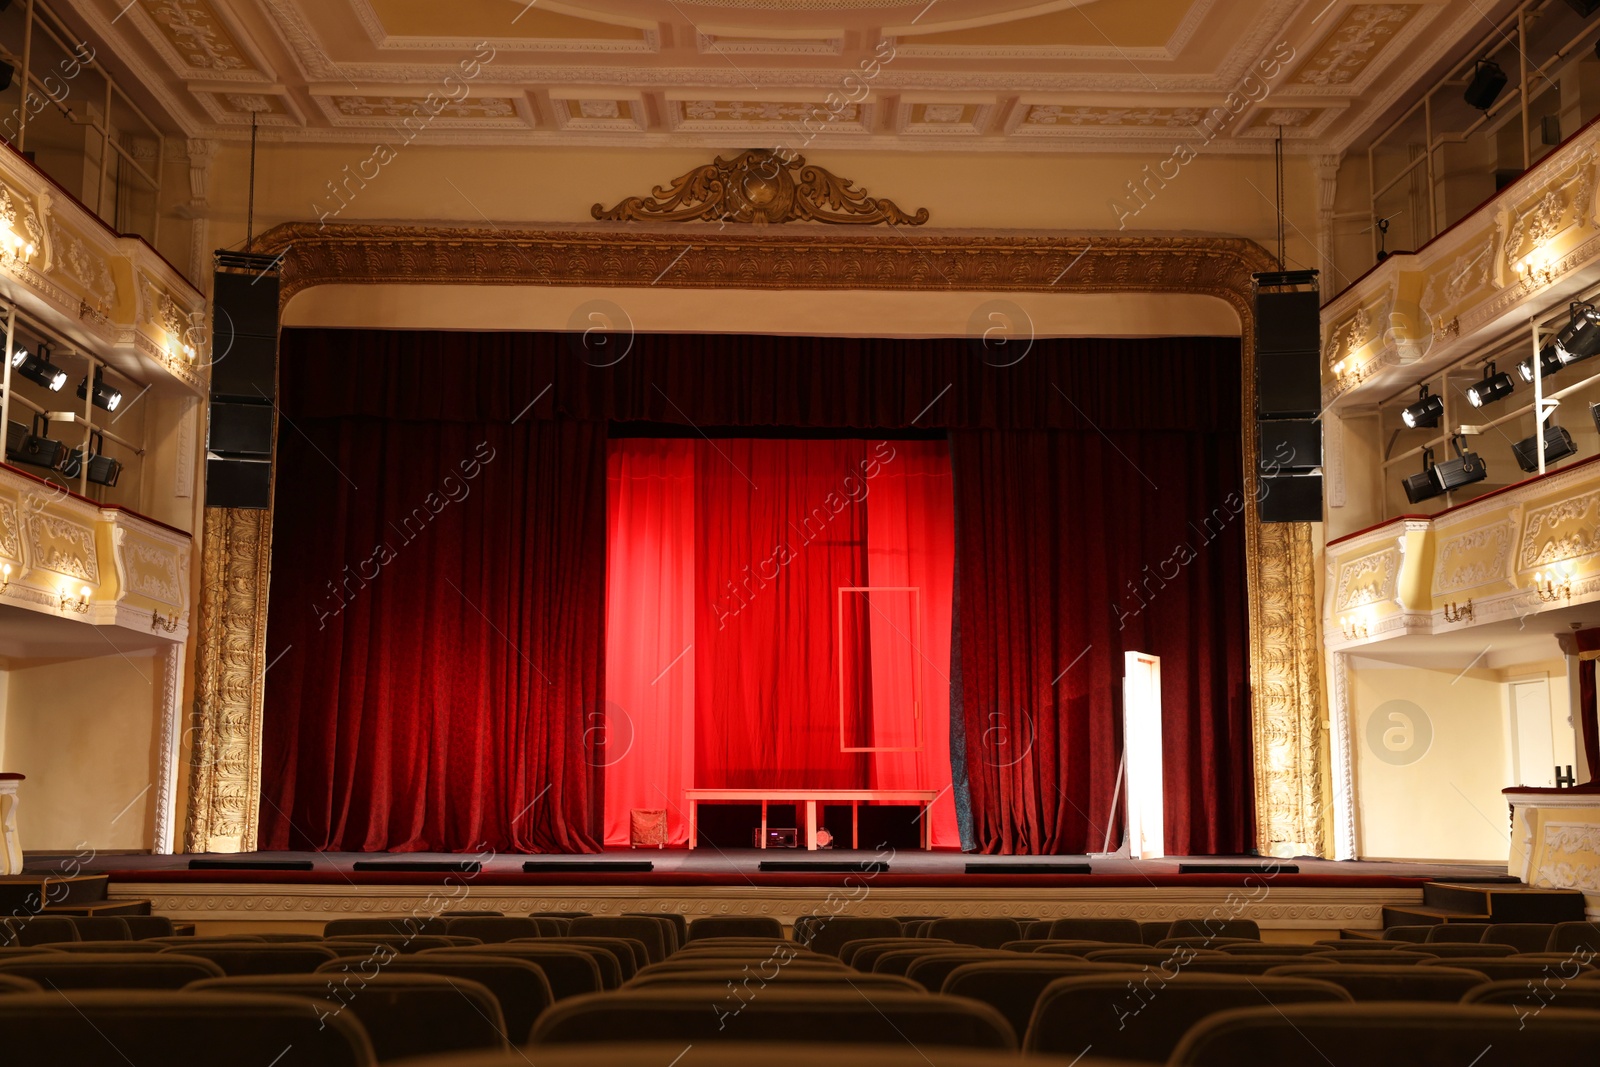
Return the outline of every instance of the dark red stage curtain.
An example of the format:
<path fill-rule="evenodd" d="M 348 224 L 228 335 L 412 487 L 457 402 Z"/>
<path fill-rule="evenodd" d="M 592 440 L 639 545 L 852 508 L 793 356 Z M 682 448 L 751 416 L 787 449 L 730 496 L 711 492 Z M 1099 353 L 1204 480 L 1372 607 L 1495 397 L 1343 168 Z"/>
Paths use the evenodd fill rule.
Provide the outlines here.
<path fill-rule="evenodd" d="M 1595 658 L 1600 657 L 1600 627 L 1577 631 L 1575 638 L 1579 661 L 1579 710 L 1577 718 L 1590 783 L 1600 783 L 1600 714 L 1597 709 Z"/>
<path fill-rule="evenodd" d="M 279 446 L 263 742 L 261 848 L 371 851 L 594 851 L 599 845 L 597 747 L 602 719 L 605 552 L 605 434 L 603 426 L 579 422 L 298 417 L 287 396 Z M 288 350 L 286 377 L 302 381 L 340 375 L 338 366 L 309 366 Z"/>
<path fill-rule="evenodd" d="M 1182 434 L 1103 428 L 1101 432 L 952 433 L 957 515 L 959 687 L 976 848 L 995 853 L 1082 853 L 1119 841 L 1120 807 L 1112 807 L 1121 743 L 1120 694 L 1124 651 L 1143 651 L 1162 657 L 1166 850 L 1178 855 L 1244 852 L 1253 847 L 1248 652 L 1239 443 L 1236 432 Z"/>

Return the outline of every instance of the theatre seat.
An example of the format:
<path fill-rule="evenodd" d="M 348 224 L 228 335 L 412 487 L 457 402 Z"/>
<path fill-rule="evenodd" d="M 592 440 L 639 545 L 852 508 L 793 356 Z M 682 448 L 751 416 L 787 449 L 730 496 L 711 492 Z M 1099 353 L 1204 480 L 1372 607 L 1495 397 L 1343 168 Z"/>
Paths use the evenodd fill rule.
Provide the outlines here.
<path fill-rule="evenodd" d="M 864 974 L 850 970 L 802 969 L 787 966 L 762 974 L 746 966 L 704 968 L 686 971 L 670 971 L 639 975 L 625 984 L 624 989 L 666 986 L 708 985 L 716 986 L 718 999 L 730 984 L 741 990 L 740 996 L 750 995 L 773 984 L 783 987 L 808 986 L 814 987 L 898 989 L 910 992 L 927 992 L 924 987 L 906 977 L 882 974 Z"/>
<path fill-rule="evenodd" d="M 1437 943 L 1460 943 L 1477 944 L 1483 941 L 1484 936 L 1491 928 L 1491 924 L 1467 923 L 1441 923 L 1429 927 L 1426 943 L 1431 945 Z"/>
<path fill-rule="evenodd" d="M 624 981 L 624 972 L 619 955 L 627 955 L 631 958 L 631 951 L 623 947 L 608 948 L 598 945 L 562 940 L 561 945 L 587 953 L 595 963 L 600 972 L 602 990 L 617 989 Z M 554 939 L 534 938 L 532 939 L 519 939 L 508 944 L 523 944 L 532 943 L 548 947 Z"/>
<path fill-rule="evenodd" d="M 447 919 L 445 933 L 451 936 L 470 937 L 482 943 L 504 943 L 523 938 L 538 938 L 546 934 L 538 919 L 525 917 L 483 916 Z"/>
<path fill-rule="evenodd" d="M 539 1048 L 536 1060 L 538 1067 L 747 1067 L 815 1067 L 820 1063 L 835 1067 L 930 1067 L 1019 1067 L 1015 1052 L 917 1045 L 811 1043 L 790 1045 L 721 1040 L 695 1043 L 645 1041 L 628 1044 L 545 1045 Z M 529 1067 L 530 1054 L 518 1052 L 507 1055 L 464 1055 L 431 1058 L 415 1067 Z M 1039 1067 L 1120 1067 L 1107 1061 L 1087 1056 L 1078 1061 L 1035 1059 Z"/>
<path fill-rule="evenodd" d="M 42 987 L 36 982 L 22 976 L 0 973 L 0 994 L 8 994 L 34 992 L 41 991 Z"/>
<path fill-rule="evenodd" d="M 1161 940 L 1155 947 L 1163 949 L 1184 948 L 1206 949 L 1210 948 L 1221 949 L 1234 945 L 1258 945 L 1263 944 L 1258 939 L 1230 937 L 1175 936 Z"/>
<path fill-rule="evenodd" d="M 951 945 L 956 943 L 939 937 L 862 937 L 861 941 L 847 941 L 838 948 L 838 960 L 861 971 L 870 971 L 883 953 L 901 949 L 913 949 L 919 945 Z"/>
<path fill-rule="evenodd" d="M 606 949 L 616 957 L 621 968 L 623 981 L 630 978 L 649 962 L 647 949 L 641 941 L 630 938 L 592 937 L 579 937 L 565 936 L 539 939 L 544 943 Z"/>
<path fill-rule="evenodd" d="M 990 1006 L 965 999 L 931 994 L 870 989 L 767 988 L 746 1001 L 729 992 L 709 1008 L 704 986 L 680 989 L 655 987 L 573 998 L 555 1004 L 536 1022 L 530 1045 L 613 1042 L 623 1037 L 642 1040 L 719 1041 L 752 1040 L 782 1044 L 824 1041 L 866 1042 L 903 1046 L 911 1034 L 918 1045 L 1012 1050 L 1017 1046 L 1011 1026 Z"/>
<path fill-rule="evenodd" d="M 1171 950 L 1152 947 L 1138 948 L 1129 946 L 1098 949 L 1085 954 L 1083 958 L 1092 961 L 1118 963 L 1129 963 L 1162 968 L 1169 971 L 1182 968 L 1188 961 L 1208 956 L 1227 958 L 1226 954 L 1214 949 L 1197 949 L 1183 948 Z"/>
<path fill-rule="evenodd" d="M 1143 944 L 1140 922 L 1130 919 L 1108 919 L 1060 918 L 1051 924 L 1047 939 L 1057 941 L 1096 941 L 1137 945 Z"/>
<path fill-rule="evenodd" d="M 1380 949 L 1364 951 L 1360 950 L 1329 951 L 1311 954 L 1305 959 L 1326 959 L 1343 964 L 1358 964 L 1396 966 L 1409 966 L 1442 958 L 1432 954 L 1419 951 L 1391 950 Z"/>
<path fill-rule="evenodd" d="M 82 1067 L 182 1065 L 186 1067 L 224 1063 L 235 1067 L 338 1067 L 370 1067 L 375 1062 L 371 1043 L 358 1022 L 348 1014 L 319 1019 L 316 1003 L 300 997 L 182 992 L 49 992 L 0 996 L 0 1030 L 8 1063 Z"/>
<path fill-rule="evenodd" d="M 1141 943 L 1152 947 L 1170 936 L 1171 922 L 1139 922 L 1140 936 Z"/>
<path fill-rule="evenodd" d="M 1022 1047 L 1025 1052 L 1077 1056 L 1089 1050 L 1107 1058 L 1164 1063 L 1188 1028 L 1214 1012 L 1249 1005 L 1289 1006 L 1309 1002 L 1349 1002 L 1349 994 L 1335 985 L 1303 978 L 1178 973 L 1168 978 L 1146 972 L 1142 980 L 1123 975 L 1079 976 L 1056 979 L 1040 995 Z M 1259 1062 L 1276 1066 L 1275 1061 L 1239 1060 L 1240 1064 Z"/>
<path fill-rule="evenodd" d="M 1588 965 L 1582 964 L 1573 954 L 1528 954 L 1505 957 L 1463 958 L 1438 959 L 1422 966 L 1448 966 L 1478 971 L 1494 981 L 1517 980 L 1539 982 L 1549 979 L 1572 977 L 1576 971 L 1589 969 Z"/>
<path fill-rule="evenodd" d="M 680 914 L 672 913 L 642 913 L 624 912 L 619 915 L 620 918 L 640 918 L 653 920 L 663 930 L 666 952 L 670 955 L 688 942 L 688 923 L 686 918 Z M 570 918 L 590 917 L 588 912 L 571 913 Z M 572 933 L 569 923 L 568 933 Z"/>
<path fill-rule="evenodd" d="M 1254 921 L 1247 919 L 1231 919 L 1200 918 L 1174 920 L 1168 930 L 1167 939 L 1180 938 L 1223 938 L 1260 941 L 1259 925 Z"/>
<path fill-rule="evenodd" d="M 431 949 L 415 955 L 417 959 L 431 959 L 434 955 L 509 956 L 526 960 L 540 967 L 547 979 L 556 1000 L 588 993 L 599 993 L 602 989 L 602 975 L 594 958 L 589 952 L 574 946 L 545 945 L 535 942 L 514 942 L 510 943 L 443 949 Z"/>
<path fill-rule="evenodd" d="M 1457 1064 L 1475 1067 L 1503 1067 L 1590 1062 L 1600 1038 L 1600 1013 L 1551 1008 L 1535 1014 L 1507 1006 L 1403 1003 L 1391 1004 L 1292 1004 L 1279 1007 L 1251 1007 L 1222 1012 L 1201 1020 L 1186 1035 L 1169 1062 L 1175 1067 L 1236 1067 L 1241 1064 L 1354 1064 L 1360 1067 L 1415 1067 L 1420 1064 Z"/>
<path fill-rule="evenodd" d="M 1311 960 L 1304 956 L 1284 955 L 1266 955 L 1244 956 L 1224 954 L 1206 954 L 1182 963 L 1182 970 L 1187 973 L 1226 974 L 1266 974 L 1286 965 L 1300 965 L 1307 970 L 1317 970 L 1340 969 L 1342 965 L 1320 958 Z"/>
<path fill-rule="evenodd" d="M 931 992 L 940 992 L 949 974 L 965 964 L 1000 959 L 1004 960 L 1015 959 L 1017 955 L 999 950 L 977 949 L 940 952 L 916 958 L 906 970 L 905 977 Z"/>
<path fill-rule="evenodd" d="M 939 991 L 946 995 L 966 997 L 988 1003 L 1006 1017 L 1016 1033 L 1025 1034 L 1039 996 L 1055 980 L 1064 977 L 1112 973 L 1137 974 L 1141 968 L 1127 964 L 1099 964 L 1078 959 L 1030 956 L 1019 959 L 994 959 L 968 962 L 950 971 Z"/>
<path fill-rule="evenodd" d="M 1279 955 L 1304 956 L 1318 953 L 1321 949 L 1314 945 L 1295 943 L 1238 942 L 1218 946 L 1225 954 L 1239 956 L 1266 955 Z"/>
<path fill-rule="evenodd" d="M 651 961 L 659 962 L 667 956 L 667 936 L 659 919 L 650 916 L 624 917 L 588 916 L 574 919 L 568 931 L 569 936 L 627 937 L 642 941 L 645 945 Z"/>
<path fill-rule="evenodd" d="M 1547 1007 L 1553 1007 L 1600 1011 L 1600 981 L 1568 980 L 1554 978 L 1536 982 L 1524 979 L 1481 983 L 1461 997 L 1461 1003 L 1519 1006 L 1524 1012 L 1542 1010 Z"/>
<path fill-rule="evenodd" d="M 57 916 L 31 916 L 18 919 L 6 919 L 0 929 L 0 944 L 8 944 L 26 947 L 59 942 L 81 940 L 75 923 L 69 918 Z"/>
<path fill-rule="evenodd" d="M 125 941 L 132 940 L 131 928 L 124 918 L 116 916 L 75 916 L 70 918 L 76 928 L 81 941 Z"/>
<path fill-rule="evenodd" d="M 508 956 L 473 956 L 462 954 L 436 954 L 428 958 L 397 957 L 384 965 L 381 973 L 410 974 L 431 974 L 474 981 L 489 989 L 495 996 L 504 1017 L 507 1037 L 514 1046 L 525 1043 L 534 1021 L 554 1000 L 552 990 L 542 970 L 532 962 Z M 373 972 L 343 965 L 343 961 L 334 961 L 321 967 L 317 973 L 324 974 L 351 971 L 359 975 Z"/>
<path fill-rule="evenodd" d="M 423 973 L 385 973 L 373 975 L 278 974 L 220 978 L 194 983 L 190 993 L 267 994 L 305 998 L 319 1002 L 318 1017 L 323 1020 L 351 1014 L 367 1033 L 379 1063 L 442 1052 L 470 1050 L 503 1050 L 509 1047 L 505 1022 L 497 999 L 489 989 L 478 982 L 458 977 Z"/>
<path fill-rule="evenodd" d="M 1509 945 L 1518 953 L 1540 952 L 1544 951 L 1549 941 L 1554 924 L 1542 923 L 1504 923 L 1491 925 L 1482 938 L 1482 944 Z"/>
<path fill-rule="evenodd" d="M 138 940 L 164 936 L 174 936 L 175 928 L 171 919 L 165 916 L 122 916 L 123 921 L 127 923 L 132 938 Z"/>
<path fill-rule="evenodd" d="M 804 943 L 814 951 L 839 956 L 845 945 L 852 942 L 876 939 L 897 939 L 903 936 L 902 924 L 897 919 L 850 916 L 830 916 L 807 924 L 808 938 Z"/>
<path fill-rule="evenodd" d="M 160 954 L 179 953 L 210 960 L 216 963 L 227 976 L 243 976 L 277 974 L 309 974 L 323 964 L 336 958 L 339 953 L 323 944 L 297 943 L 263 943 L 203 944 L 164 949 Z"/>
<path fill-rule="evenodd" d="M 1487 983 L 1487 979 L 1481 972 L 1457 967 L 1394 967 L 1341 964 L 1337 965 L 1297 963 L 1278 967 L 1266 973 L 1272 976 L 1309 978 L 1336 984 L 1347 991 L 1357 1002 L 1411 1000 L 1456 1003 L 1471 990 Z"/>
<path fill-rule="evenodd" d="M 447 920 L 437 918 L 404 917 L 392 919 L 341 919 L 328 921 L 323 928 L 324 938 L 345 934 L 397 934 L 401 935 L 416 934 L 447 934 Z"/>
<path fill-rule="evenodd" d="M 166 946 L 147 941 L 113 940 L 111 941 L 93 941 L 61 942 L 52 944 L 52 949 L 58 952 L 68 952 L 152 954 L 163 951 Z"/>
<path fill-rule="evenodd" d="M 1007 918 L 943 918 L 933 922 L 928 929 L 929 936 L 949 940 L 955 943 L 997 949 L 1007 942 L 1021 939 L 1022 933 L 1021 926 L 1016 920 Z"/>
<path fill-rule="evenodd" d="M 196 980 L 223 976 L 224 972 L 216 963 L 206 959 L 162 952 L 142 954 L 114 953 L 59 953 L 0 960 L 0 972 L 33 980 L 45 989 L 177 990 Z"/>
<path fill-rule="evenodd" d="M 1434 929 L 1434 925 L 1404 925 L 1386 928 L 1383 932 L 1385 939 L 1390 940 L 1418 943 L 1426 943 L 1429 933 Z M 1545 939 L 1547 939 L 1549 926 L 1545 926 Z"/>
<path fill-rule="evenodd" d="M 1553 925 L 1545 952 L 1562 953 L 1570 953 L 1581 950 L 1591 953 L 1591 957 L 1600 956 L 1600 923 L 1584 922 L 1566 922 Z"/>
<path fill-rule="evenodd" d="M 781 922 L 776 918 L 756 916 L 743 917 L 725 916 L 712 916 L 698 919 L 689 924 L 688 936 L 690 944 L 698 940 L 713 937 L 762 937 L 776 940 L 784 938 L 784 930 Z"/>
<path fill-rule="evenodd" d="M 325 939 L 320 943 L 342 954 L 347 952 L 347 946 L 385 946 L 402 955 L 420 952 L 430 948 L 453 947 L 467 947 L 483 943 L 476 938 L 442 935 L 369 934 L 365 935 L 338 935 Z"/>
<path fill-rule="evenodd" d="M 1502 958 L 1514 955 L 1517 951 L 1513 946 L 1497 944 L 1486 944 L 1471 942 L 1445 942 L 1430 942 L 1417 947 L 1417 951 L 1424 952 L 1437 958 L 1446 959 L 1462 957 L 1480 958 Z"/>

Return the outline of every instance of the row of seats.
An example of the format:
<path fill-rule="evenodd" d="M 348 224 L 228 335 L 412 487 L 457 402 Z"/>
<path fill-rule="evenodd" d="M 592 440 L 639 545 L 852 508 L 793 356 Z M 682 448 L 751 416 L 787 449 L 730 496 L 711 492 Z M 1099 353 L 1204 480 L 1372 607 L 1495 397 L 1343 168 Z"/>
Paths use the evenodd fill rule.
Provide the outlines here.
<path fill-rule="evenodd" d="M 839 917 L 797 923 L 799 942 L 783 940 L 774 920 L 572 916 L 551 924 L 477 913 L 430 920 L 354 920 L 329 923 L 323 937 L 185 938 L 58 942 L 0 950 L 0 1026 L 29 1049 L 69 1041 L 102 1053 L 76 1062 L 105 1062 L 103 1043 L 145 1042 L 155 1021 L 187 1012 L 237 1014 L 248 1026 L 277 1027 L 288 1004 L 319 1019 L 318 1040 L 293 1041 L 289 1023 L 281 1044 L 300 1051 L 282 1064 L 386 1061 L 426 1053 L 653 1038 L 688 1041 L 843 1039 L 896 1044 L 914 1033 L 918 1044 L 1139 1060 L 1209 1063 L 1208 1044 L 1183 1038 L 1229 1013 L 1266 1003 L 1274 1012 L 1387 1009 L 1401 998 L 1430 1018 L 1465 1020 L 1455 1034 L 1542 1017 L 1540 1033 L 1557 1042 L 1600 1036 L 1600 985 L 1590 964 L 1600 929 L 1589 923 L 1568 932 L 1580 948 L 1564 957 L 1515 953 L 1515 947 L 1387 940 L 1281 945 L 1169 926 L 1161 944 L 1054 937 L 990 943 L 1009 930 L 984 919 L 890 921 Z M 72 1005 L 73 1013 L 39 1011 L 41 994 Z M 1494 967 L 1522 969 L 1516 976 L 1492 974 Z"/>

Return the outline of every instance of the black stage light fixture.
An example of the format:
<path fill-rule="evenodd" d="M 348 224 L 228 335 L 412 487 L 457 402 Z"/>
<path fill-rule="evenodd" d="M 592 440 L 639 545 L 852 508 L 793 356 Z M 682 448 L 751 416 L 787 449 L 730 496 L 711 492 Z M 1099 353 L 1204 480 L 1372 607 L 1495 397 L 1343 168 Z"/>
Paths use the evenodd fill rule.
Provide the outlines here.
<path fill-rule="evenodd" d="M 65 443 L 47 438 L 48 422 L 41 423 L 42 417 L 36 415 L 32 431 L 23 423 L 12 421 L 7 425 L 6 455 L 8 460 L 54 470 L 59 469 L 65 457 L 67 449 Z"/>
<path fill-rule="evenodd" d="M 1564 368 L 1565 365 L 1555 344 L 1544 346 L 1539 355 L 1541 377 L 1547 379 Z M 1534 379 L 1534 373 L 1532 356 L 1521 361 L 1517 366 L 1518 376 L 1525 382 L 1531 383 Z"/>
<path fill-rule="evenodd" d="M 1477 61 L 1473 75 L 1463 94 L 1465 101 L 1471 106 L 1482 111 L 1488 111 L 1508 82 L 1508 78 L 1504 70 L 1493 60 L 1484 59 Z"/>
<path fill-rule="evenodd" d="M 19 345 L 14 352 L 11 360 L 13 368 L 26 378 L 53 391 L 60 391 L 67 379 L 67 373 L 55 365 L 48 359 L 48 351 L 41 349 L 41 355 L 35 356 Z"/>
<path fill-rule="evenodd" d="M 1403 486 L 1408 499 L 1411 503 L 1415 504 L 1439 495 L 1443 492 L 1433 475 L 1434 463 L 1434 453 L 1431 447 L 1423 448 L 1423 468 L 1420 473 L 1408 476 L 1403 479 Z"/>
<path fill-rule="evenodd" d="M 1427 382 L 1420 385 L 1420 394 L 1417 401 L 1402 411 L 1402 420 L 1408 428 L 1429 428 L 1437 426 L 1443 414 L 1443 402 L 1441 397 L 1431 394 Z"/>
<path fill-rule="evenodd" d="M 1483 480 L 1487 477 L 1486 467 L 1480 456 L 1466 449 L 1464 435 L 1456 434 L 1450 439 L 1457 457 L 1437 464 L 1433 467 L 1432 475 L 1442 491 L 1447 491 Z"/>
<path fill-rule="evenodd" d="M 0 93 L 10 88 L 15 72 L 15 66 L 7 61 L 0 60 Z"/>
<path fill-rule="evenodd" d="M 93 405 L 109 412 L 114 412 L 122 400 L 122 393 L 104 382 L 102 372 L 97 368 L 94 375 L 93 388 Z M 86 374 L 76 392 L 79 398 L 87 398 L 89 390 L 90 377 Z"/>
<path fill-rule="evenodd" d="M 1591 357 L 1600 351 L 1600 314 L 1591 303 L 1575 303 L 1570 306 L 1570 323 L 1558 332 L 1555 342 L 1556 353 L 1564 365 Z"/>
<path fill-rule="evenodd" d="M 104 439 L 100 433 L 91 433 L 87 472 L 87 480 L 92 483 L 109 487 L 116 486 L 123 466 L 120 462 L 104 454 Z M 61 473 L 68 478 L 77 478 L 82 470 L 83 449 L 73 449 L 61 467 Z"/>
<path fill-rule="evenodd" d="M 1567 5 L 1575 11 L 1580 17 L 1587 18 L 1600 9 L 1600 0 L 1566 0 Z"/>
<path fill-rule="evenodd" d="M 1467 389 L 1467 397 L 1472 406 L 1480 408 L 1487 404 L 1500 400 L 1514 391 L 1514 384 L 1508 374 L 1497 372 L 1495 361 L 1489 361 L 1485 367 L 1485 374 L 1482 380 Z"/>
<path fill-rule="evenodd" d="M 1590 410 L 1591 417 L 1595 424 L 1598 433 L 1600 430 L 1600 403 L 1591 403 Z"/>
<path fill-rule="evenodd" d="M 1546 464 L 1574 455 L 1578 450 L 1570 434 L 1565 428 L 1549 422 L 1543 431 Z M 1539 466 L 1537 450 L 1537 437 L 1530 437 L 1513 443 L 1513 450 L 1520 468 L 1527 473 L 1537 472 Z"/>

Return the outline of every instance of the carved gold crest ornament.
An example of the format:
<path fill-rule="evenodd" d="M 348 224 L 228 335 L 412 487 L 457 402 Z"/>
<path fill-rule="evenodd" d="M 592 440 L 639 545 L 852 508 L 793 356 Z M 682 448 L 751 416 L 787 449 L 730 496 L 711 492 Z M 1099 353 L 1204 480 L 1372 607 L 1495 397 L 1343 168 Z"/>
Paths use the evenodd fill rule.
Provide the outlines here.
<path fill-rule="evenodd" d="M 803 156 L 763 149 L 748 150 L 729 160 L 718 156 L 713 163 L 697 168 L 675 179 L 668 188 L 656 187 L 650 197 L 629 197 L 609 210 L 596 202 L 590 212 L 600 221 L 724 221 L 758 224 L 806 221 L 839 224 L 923 225 L 930 215 L 925 207 L 909 215 L 890 200 L 870 197 L 850 180 L 841 178 L 822 168 L 806 164 Z"/>

